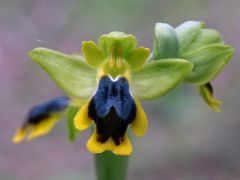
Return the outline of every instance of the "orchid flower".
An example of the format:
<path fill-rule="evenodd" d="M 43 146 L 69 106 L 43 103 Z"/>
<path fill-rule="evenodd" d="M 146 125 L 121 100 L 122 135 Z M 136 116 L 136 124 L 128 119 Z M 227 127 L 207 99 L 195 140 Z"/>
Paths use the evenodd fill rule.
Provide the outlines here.
<path fill-rule="evenodd" d="M 59 87 L 69 98 L 58 100 L 53 100 L 36 107 L 30 112 L 27 120 L 22 127 L 18 129 L 13 139 L 16 143 L 20 142 L 25 138 L 30 139 L 47 134 L 57 121 L 60 113 L 72 106 L 76 106 L 80 109 L 75 115 L 73 124 L 80 132 L 93 126 L 93 133 L 87 143 L 87 149 L 93 153 L 101 153 L 107 150 L 111 151 L 117 155 L 130 155 L 133 149 L 128 136 L 128 128 L 137 136 L 142 136 L 147 132 L 148 124 L 147 116 L 139 100 L 149 100 L 158 98 L 164 95 L 170 91 L 185 79 L 193 69 L 193 63 L 183 58 L 176 57 L 163 59 L 159 61 L 146 61 L 150 54 L 149 49 L 142 47 L 137 47 L 137 39 L 132 35 L 121 32 L 111 32 L 111 33 L 100 36 L 98 40 L 98 44 L 92 41 L 84 41 L 82 44 L 82 56 L 76 55 L 69 55 L 45 48 L 37 48 L 29 52 L 30 58 L 42 67 Z M 60 108 L 50 108 L 56 106 Z M 51 123 L 44 123 L 49 121 L 49 118 Z"/>

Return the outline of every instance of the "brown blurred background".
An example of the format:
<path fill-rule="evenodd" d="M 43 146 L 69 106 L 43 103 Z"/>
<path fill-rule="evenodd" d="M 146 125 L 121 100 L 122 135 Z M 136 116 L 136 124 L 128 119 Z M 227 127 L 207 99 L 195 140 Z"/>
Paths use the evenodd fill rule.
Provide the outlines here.
<path fill-rule="evenodd" d="M 138 38 L 140 46 L 152 47 L 154 24 L 158 22 L 165 22 L 175 26 L 187 20 L 201 20 L 206 22 L 207 27 L 214 28 L 222 33 L 226 43 L 233 45 L 236 49 L 234 58 L 217 78 L 213 81 L 216 97 L 223 100 L 222 113 L 216 113 L 206 106 L 197 93 L 195 88 L 186 84 L 179 87 L 159 100 L 143 104 L 149 117 L 150 125 L 149 131 L 144 138 L 134 138 L 134 152 L 131 158 L 129 174 L 129 179 L 134 180 L 230 180 L 240 179 L 240 110 L 239 53 L 240 47 L 239 43 L 240 21 L 239 14 L 240 0 L 234 0 L 108 0 L 20 0 L 0 0 L 0 152 L 0 180 L 78 180 L 93 180 L 95 175 L 92 155 L 86 151 L 85 145 L 90 132 L 82 133 L 75 143 L 69 143 L 66 137 L 66 123 L 64 118 L 50 134 L 31 142 L 15 145 L 10 142 L 15 130 L 24 121 L 26 113 L 32 105 L 49 99 L 61 95 L 60 91 L 45 73 L 33 62 L 27 57 L 27 52 L 36 47 L 41 46 L 67 53 L 80 52 L 82 40 L 97 40 L 99 35 L 116 30 L 133 34 Z"/>

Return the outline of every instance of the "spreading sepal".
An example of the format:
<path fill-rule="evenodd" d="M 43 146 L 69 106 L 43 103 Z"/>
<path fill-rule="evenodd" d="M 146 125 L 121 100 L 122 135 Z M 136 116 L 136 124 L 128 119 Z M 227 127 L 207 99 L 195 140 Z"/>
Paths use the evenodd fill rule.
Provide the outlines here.
<path fill-rule="evenodd" d="M 96 71 L 87 65 L 84 61 L 79 59 L 79 57 L 67 55 L 59 52 L 44 48 L 37 48 L 29 52 L 31 59 L 40 65 L 64 92 L 71 97 L 74 97 L 80 99 L 86 99 L 90 97 L 94 91 L 96 86 Z"/>
<path fill-rule="evenodd" d="M 191 71 L 193 67 L 192 63 L 186 60 L 182 59 L 162 59 L 158 61 L 152 61 L 147 63 L 140 69 L 132 72 L 132 82 L 131 87 L 132 87 L 131 91 L 134 95 L 140 99 L 144 100 L 151 99 L 155 99 L 165 94 L 171 90 L 184 80 L 186 77 Z"/>

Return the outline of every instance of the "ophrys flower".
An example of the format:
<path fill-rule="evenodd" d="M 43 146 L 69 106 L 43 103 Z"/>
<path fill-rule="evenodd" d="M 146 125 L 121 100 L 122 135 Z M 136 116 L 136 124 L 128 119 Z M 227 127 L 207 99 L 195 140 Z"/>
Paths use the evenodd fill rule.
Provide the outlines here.
<path fill-rule="evenodd" d="M 142 47 L 136 48 L 137 42 L 135 37 L 121 32 L 113 32 L 109 34 L 101 36 L 98 41 L 98 45 L 91 41 L 85 41 L 82 45 L 82 51 L 83 57 L 76 55 L 68 55 L 44 48 L 36 48 L 29 53 L 30 57 L 44 69 L 56 83 L 69 97 L 74 105 L 81 107 L 74 119 L 74 126 L 81 131 L 93 125 L 93 133 L 87 143 L 87 147 L 91 153 L 100 153 L 104 151 L 109 150 L 118 155 L 129 155 L 132 151 L 132 146 L 128 136 L 127 130 L 130 126 L 135 136 L 141 136 L 145 134 L 147 130 L 148 120 L 139 100 L 144 100 L 155 99 L 167 93 L 182 81 L 191 71 L 193 66 L 191 62 L 183 59 L 162 59 L 159 61 L 145 62 L 149 55 L 149 49 Z"/>

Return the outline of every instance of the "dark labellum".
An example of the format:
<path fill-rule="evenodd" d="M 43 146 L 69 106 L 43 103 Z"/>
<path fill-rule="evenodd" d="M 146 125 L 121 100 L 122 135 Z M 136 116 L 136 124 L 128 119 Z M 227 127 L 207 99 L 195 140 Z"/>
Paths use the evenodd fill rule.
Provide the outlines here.
<path fill-rule="evenodd" d="M 115 144 L 118 145 L 124 140 L 123 137 L 126 131 L 129 124 L 135 119 L 136 115 L 136 105 L 129 91 L 129 84 L 126 78 L 121 77 L 114 81 L 108 76 L 103 76 L 100 80 L 99 85 L 97 91 L 91 100 L 89 104 L 89 111 L 88 113 L 89 117 L 93 119 L 96 124 L 98 137 L 97 141 L 104 143 L 110 138 L 112 138 Z"/>

